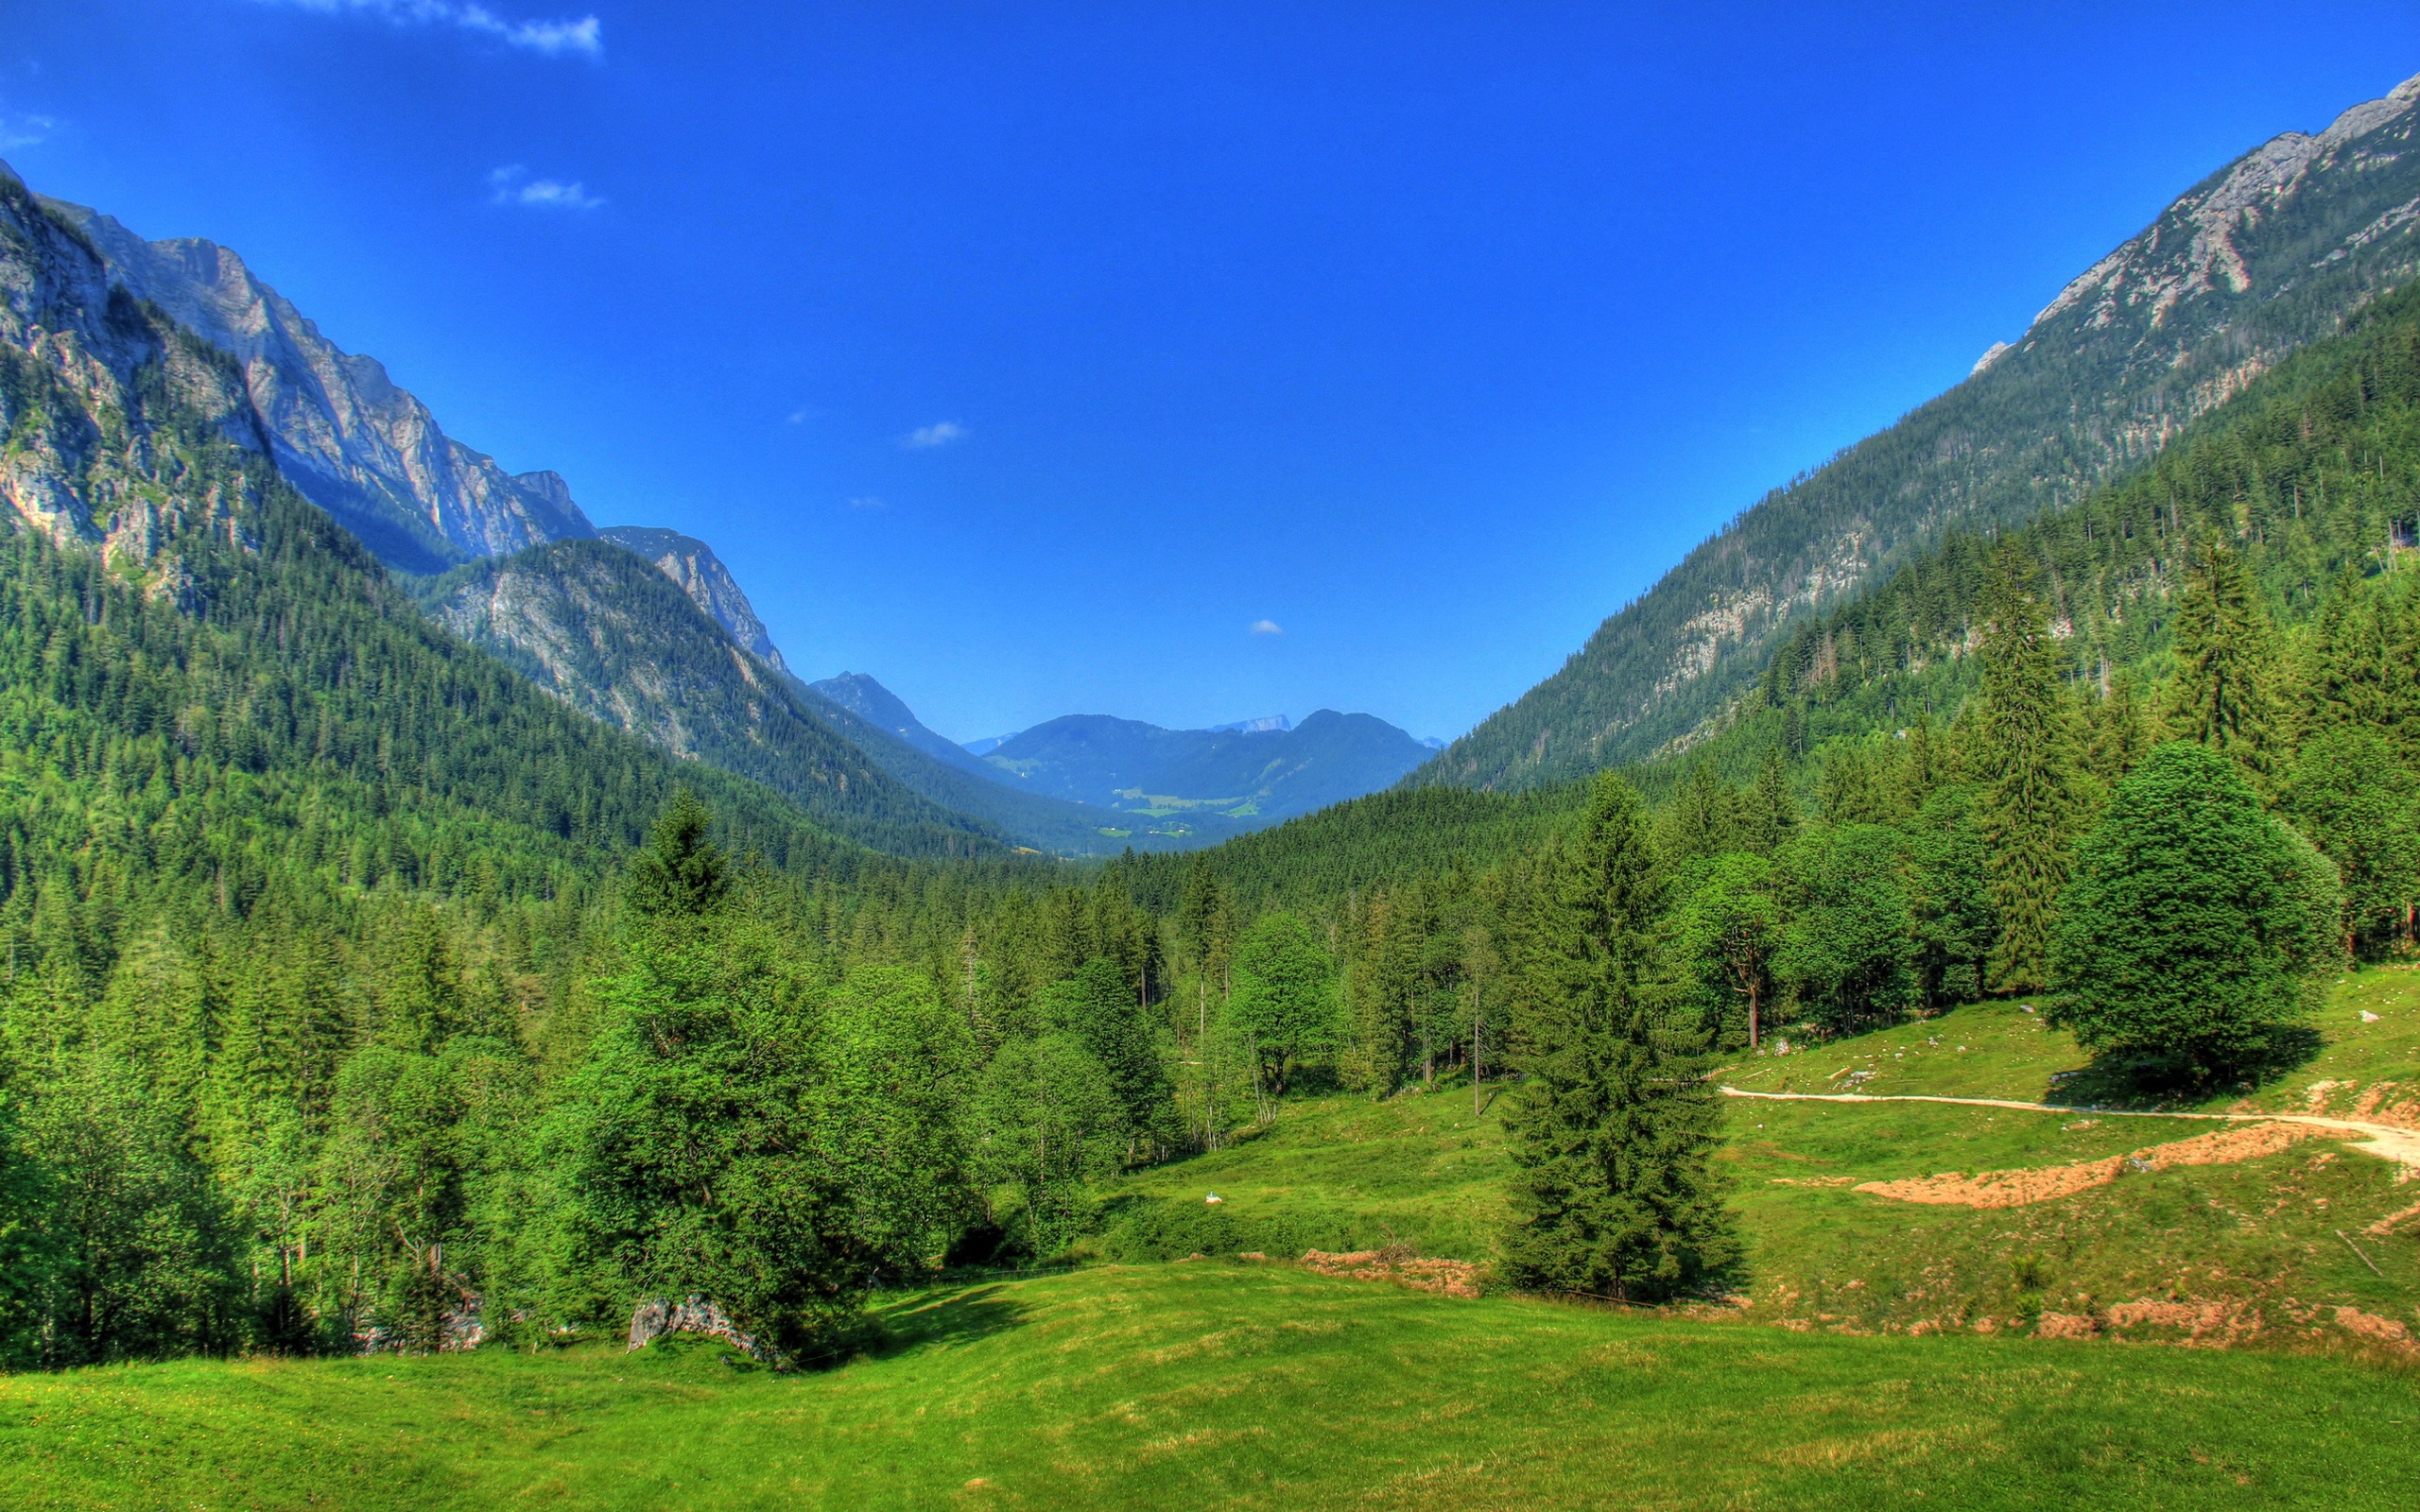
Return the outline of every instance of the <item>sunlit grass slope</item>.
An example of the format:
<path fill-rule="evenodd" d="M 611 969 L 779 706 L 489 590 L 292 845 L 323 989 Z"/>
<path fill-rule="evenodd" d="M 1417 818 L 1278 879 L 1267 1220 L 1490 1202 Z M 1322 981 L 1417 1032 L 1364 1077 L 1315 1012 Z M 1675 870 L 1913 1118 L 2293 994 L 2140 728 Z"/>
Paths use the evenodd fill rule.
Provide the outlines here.
<path fill-rule="evenodd" d="M 785 1378 L 731 1369 L 712 1349 L 310 1363 L 182 1364 L 0 1379 L 0 1503 L 14 1508 L 862 1508 L 1007 1507 L 1866 1508 L 1914 1502 L 1962 1508 L 2360 1508 L 2420 1504 L 2419 1406 L 2408 1373 L 2319 1358 L 1980 1339 L 1846 1337 L 1631 1315 L 1511 1298 L 1460 1301 L 1273 1267 L 1206 1262 L 1089 1271 L 925 1295 L 890 1305 L 891 1349 L 828 1373 Z"/>
<path fill-rule="evenodd" d="M 1751 1317 L 1813 1326 L 1891 1331 L 2032 1332 L 2045 1314 L 2084 1318 L 2124 1305 L 2129 1334 L 2240 1343 L 2345 1343 L 2361 1337 L 2334 1321 L 2340 1307 L 2420 1331 L 2420 1184 L 2398 1182 L 2395 1166 L 2325 1138 L 2234 1162 L 2135 1171 L 2043 1200 L 1998 1208 L 1921 1204 L 1857 1189 L 1863 1183 L 2094 1162 L 2208 1133 L 2217 1125 L 2184 1120 L 1908 1103 L 1841 1104 L 1742 1099 L 1727 1104 L 1725 1161 L 1751 1253 L 1735 1283 Z M 1162 1168 L 1129 1182 L 1128 1194 L 1174 1207 L 1216 1194 L 1242 1235 L 1269 1231 L 1332 1248 L 1406 1243 L 1426 1253 L 1482 1261 L 1493 1254 L 1510 1169 L 1496 1088 L 1476 1117 L 1466 1083 L 1385 1102 L 1337 1097 L 1287 1106 L 1276 1124 L 1217 1154 Z M 1741 1059 L 1723 1079 L 1748 1089 L 2082 1101 L 2094 1088 L 2071 1039 L 2010 1002 L 1965 1006 L 1935 1019 L 1805 1052 Z M 2370 971 L 2331 988 L 2312 1059 L 2249 1098 L 2232 1091 L 2197 1107 L 2396 1117 L 2403 1088 L 2420 1091 L 2420 972 Z"/>

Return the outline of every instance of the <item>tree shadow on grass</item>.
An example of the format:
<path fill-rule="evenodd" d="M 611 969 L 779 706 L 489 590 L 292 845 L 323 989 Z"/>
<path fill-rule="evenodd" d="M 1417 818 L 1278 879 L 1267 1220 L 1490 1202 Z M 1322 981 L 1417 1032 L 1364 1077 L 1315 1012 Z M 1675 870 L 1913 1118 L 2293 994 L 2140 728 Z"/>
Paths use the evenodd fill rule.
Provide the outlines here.
<path fill-rule="evenodd" d="M 925 1292 L 872 1311 L 866 1315 L 873 1326 L 854 1352 L 872 1358 L 885 1358 L 913 1349 L 939 1345 L 970 1343 L 1011 1331 L 1027 1322 L 1029 1310 L 1008 1292 L 1007 1282 L 993 1282 Z"/>
<path fill-rule="evenodd" d="M 2096 1057 L 2083 1069 L 2055 1074 L 2043 1101 L 2061 1106 L 2128 1110 L 2164 1110 L 2209 1101 L 2249 1095 L 2310 1064 L 2324 1045 L 2323 1038 L 2314 1028 L 2294 1027 L 2276 1030 L 2259 1051 L 2218 1076 L 2197 1076 L 2190 1063 L 2181 1058 L 2109 1053 Z"/>

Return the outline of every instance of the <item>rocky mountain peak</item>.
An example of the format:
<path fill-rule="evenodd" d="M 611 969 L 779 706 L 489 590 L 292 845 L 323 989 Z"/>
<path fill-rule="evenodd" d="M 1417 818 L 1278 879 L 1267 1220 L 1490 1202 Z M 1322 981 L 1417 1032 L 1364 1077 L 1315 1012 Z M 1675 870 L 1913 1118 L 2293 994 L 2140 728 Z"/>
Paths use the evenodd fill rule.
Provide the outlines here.
<path fill-rule="evenodd" d="M 97 210 L 44 197 L 42 206 L 84 235 L 105 261 L 110 281 L 160 306 L 185 328 L 238 360 L 255 415 L 283 472 L 302 493 L 343 524 L 390 565 L 420 573 L 552 541 L 596 534 L 560 476 L 549 472 L 510 475 L 488 456 L 448 437 L 424 404 L 394 382 L 376 359 L 344 352 L 229 249 L 197 237 L 149 241 Z"/>
<path fill-rule="evenodd" d="M 2037 328 L 2070 311 L 2089 308 L 2088 323 L 2096 330 L 2117 323 L 2126 309 L 2146 310 L 2151 330 L 2160 329 L 2180 301 L 2221 288 L 2238 295 L 2253 292 L 2255 276 L 2239 239 L 2275 213 L 2281 202 L 2300 190 L 2315 169 L 2331 165 L 2338 154 L 2388 127 L 2401 123 L 2398 140 L 2409 135 L 2410 113 L 2420 101 L 2420 76 L 2414 76 L 2381 98 L 2353 106 L 2318 134 L 2285 131 L 2256 148 L 2169 207 L 2157 221 L 2071 282 L 2034 319 Z M 2420 204 L 2407 204 L 2384 213 L 2408 218 Z M 2354 146 L 2356 163 L 2368 154 Z"/>

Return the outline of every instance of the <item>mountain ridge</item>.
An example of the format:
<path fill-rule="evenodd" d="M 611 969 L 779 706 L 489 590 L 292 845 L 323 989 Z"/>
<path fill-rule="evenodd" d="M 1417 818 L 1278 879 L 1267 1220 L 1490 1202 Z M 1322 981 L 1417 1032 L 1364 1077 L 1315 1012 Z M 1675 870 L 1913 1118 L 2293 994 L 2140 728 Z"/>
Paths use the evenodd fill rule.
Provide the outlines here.
<path fill-rule="evenodd" d="M 389 565 L 424 573 L 554 540 L 596 534 L 561 475 L 545 470 L 516 474 L 445 433 L 424 403 L 395 383 L 376 358 L 343 352 L 230 249 L 199 237 L 148 241 L 101 211 L 39 195 L 36 201 L 84 235 L 103 259 L 110 277 L 238 362 L 248 395 L 281 471 L 299 490 L 343 524 Z"/>
<path fill-rule="evenodd" d="M 1563 666 L 1437 754 L 1408 781 L 1510 790 L 1565 781 L 1684 746 L 1752 684 L 1790 627 L 1882 578 L 1950 527 L 2015 525 L 2154 456 L 2187 421 L 2222 402 L 2303 344 L 2339 330 L 2349 314 L 2420 268 L 2420 152 L 2411 151 L 2420 77 L 2308 133 L 2283 132 L 2204 178 L 2138 232 L 2064 286 L 2019 339 L 1986 356 L 1969 378 L 1743 510 L 1600 626 Z"/>

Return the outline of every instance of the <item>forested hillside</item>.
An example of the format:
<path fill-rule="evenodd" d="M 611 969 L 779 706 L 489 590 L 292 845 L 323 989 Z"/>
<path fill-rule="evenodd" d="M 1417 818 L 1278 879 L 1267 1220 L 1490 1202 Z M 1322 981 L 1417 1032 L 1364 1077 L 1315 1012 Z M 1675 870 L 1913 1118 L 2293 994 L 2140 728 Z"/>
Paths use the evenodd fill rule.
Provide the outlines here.
<path fill-rule="evenodd" d="M 539 686 L 591 717 L 645 737 L 673 756 L 754 780 L 785 795 L 834 833 L 877 850 L 905 854 L 971 854 L 1006 849 L 1000 832 L 940 805 L 899 782 L 837 730 L 786 674 L 745 651 L 666 573 L 620 544 L 605 541 L 564 541 L 475 562 L 413 587 L 424 610 L 449 631 L 494 654 Z"/>
<path fill-rule="evenodd" d="M 1754 505 L 1600 627 L 1563 669 L 1442 752 L 1415 780 L 1490 788 L 1523 788 L 1644 760 L 1727 705 L 1759 675 L 1797 621 L 1848 599 L 1924 551 L 1945 530 L 2017 524 L 2144 462 L 2190 422 L 2303 344 L 2336 332 L 2361 305 L 2420 266 L 2411 203 L 2420 197 L 2420 154 L 2411 151 L 2420 79 L 2346 113 L 2317 136 L 2289 132 L 2250 152 L 2169 206 L 2152 225 L 2076 280 L 2010 348 L 1996 350 L 1967 381 Z"/>

